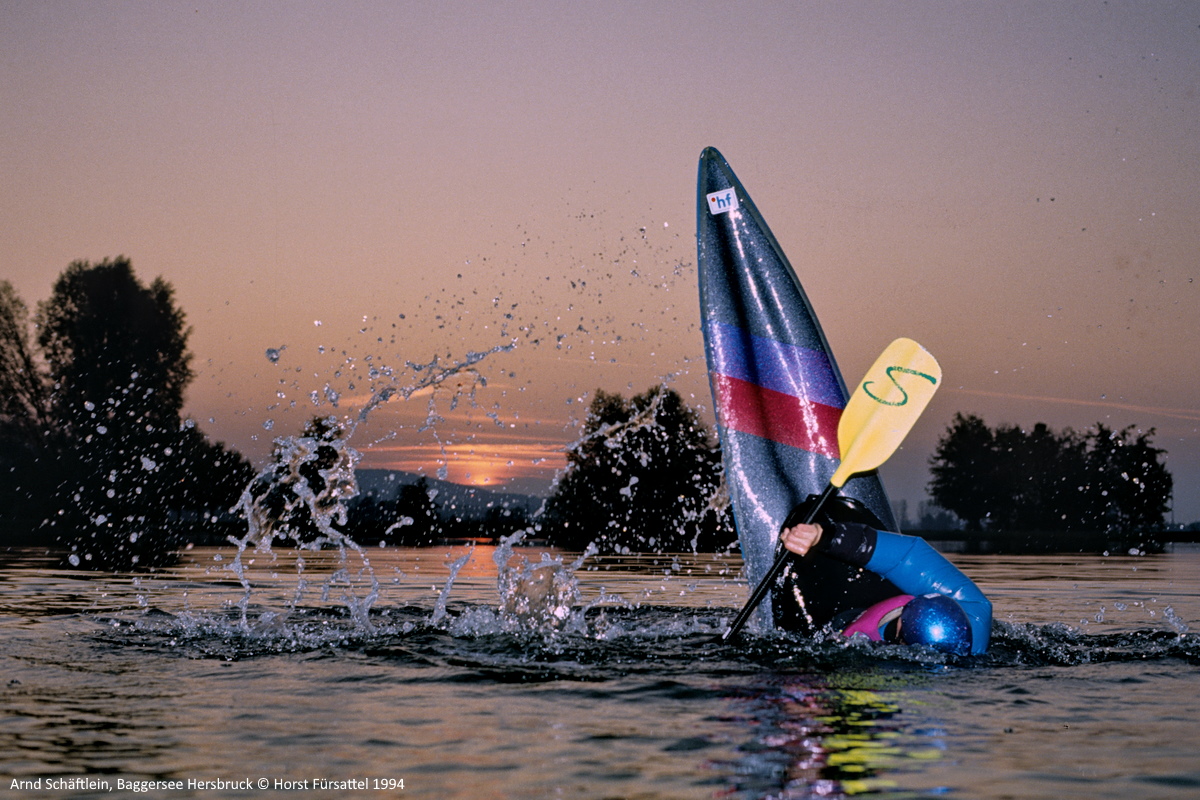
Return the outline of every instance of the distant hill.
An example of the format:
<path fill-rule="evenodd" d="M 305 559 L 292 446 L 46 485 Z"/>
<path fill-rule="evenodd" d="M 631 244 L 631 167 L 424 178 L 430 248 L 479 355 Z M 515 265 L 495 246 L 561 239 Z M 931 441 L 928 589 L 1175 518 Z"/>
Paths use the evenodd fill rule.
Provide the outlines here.
<path fill-rule="evenodd" d="M 356 473 L 361 496 L 374 498 L 377 502 L 395 499 L 403 486 L 417 483 L 422 477 L 426 480 L 431 492 L 436 492 L 433 500 L 443 513 L 451 513 L 464 519 L 483 519 L 492 508 L 522 510 L 531 515 L 541 507 L 544 499 L 534 495 L 459 484 L 408 472 L 382 469 L 357 469 Z"/>

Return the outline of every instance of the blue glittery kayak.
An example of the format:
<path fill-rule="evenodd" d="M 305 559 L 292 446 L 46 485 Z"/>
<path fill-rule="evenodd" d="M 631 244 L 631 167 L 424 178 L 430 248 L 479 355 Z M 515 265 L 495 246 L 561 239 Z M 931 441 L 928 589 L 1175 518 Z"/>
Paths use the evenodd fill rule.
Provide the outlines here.
<path fill-rule="evenodd" d="M 755 586 L 772 566 L 779 527 L 796 504 L 825 489 L 839 462 L 837 425 L 849 396 L 832 352 L 799 280 L 759 211 L 722 155 L 715 148 L 706 148 L 699 161 L 697 222 L 700 304 L 708 368 L 729 490 L 748 580 Z M 861 501 L 890 531 L 896 528 L 889 501 L 876 473 L 850 478 L 840 494 Z M 762 603 L 759 620 L 767 622 L 771 603 Z"/>

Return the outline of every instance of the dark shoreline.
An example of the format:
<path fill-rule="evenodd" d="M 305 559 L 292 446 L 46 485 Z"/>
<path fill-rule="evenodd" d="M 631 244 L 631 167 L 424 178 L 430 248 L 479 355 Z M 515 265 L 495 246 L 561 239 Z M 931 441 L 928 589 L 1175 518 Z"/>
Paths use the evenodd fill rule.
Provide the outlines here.
<path fill-rule="evenodd" d="M 941 552 L 977 555 L 1005 555 L 1066 553 L 1125 554 L 1131 551 L 1138 553 L 1162 553 L 1168 544 L 1200 542 L 1200 530 L 1165 530 L 1117 535 L 1091 531 L 1068 532 L 1024 531 L 995 531 L 969 532 L 960 530 L 938 531 L 907 530 L 903 532 L 926 539 Z"/>

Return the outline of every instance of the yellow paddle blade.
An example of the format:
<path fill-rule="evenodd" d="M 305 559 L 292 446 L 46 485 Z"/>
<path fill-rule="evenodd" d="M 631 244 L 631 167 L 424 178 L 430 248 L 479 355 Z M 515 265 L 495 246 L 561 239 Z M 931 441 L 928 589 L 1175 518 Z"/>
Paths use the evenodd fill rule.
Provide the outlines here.
<path fill-rule="evenodd" d="M 900 338 L 890 344 L 872 366 L 851 397 L 841 416 L 838 428 L 838 439 L 841 463 L 829 481 L 839 489 L 852 475 L 877 468 L 893 454 L 915 423 L 932 397 L 941 381 L 941 370 L 936 360 L 920 345 L 911 339 Z"/>

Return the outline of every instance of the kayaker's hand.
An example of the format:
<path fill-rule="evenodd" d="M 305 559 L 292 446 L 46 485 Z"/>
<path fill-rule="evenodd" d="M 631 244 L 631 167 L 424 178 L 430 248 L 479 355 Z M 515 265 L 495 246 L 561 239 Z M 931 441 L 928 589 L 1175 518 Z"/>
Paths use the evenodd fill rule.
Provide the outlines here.
<path fill-rule="evenodd" d="M 819 524 L 799 524 L 781 531 L 781 541 L 788 550 L 798 555 L 803 556 L 813 548 L 821 540 L 822 528 Z"/>

